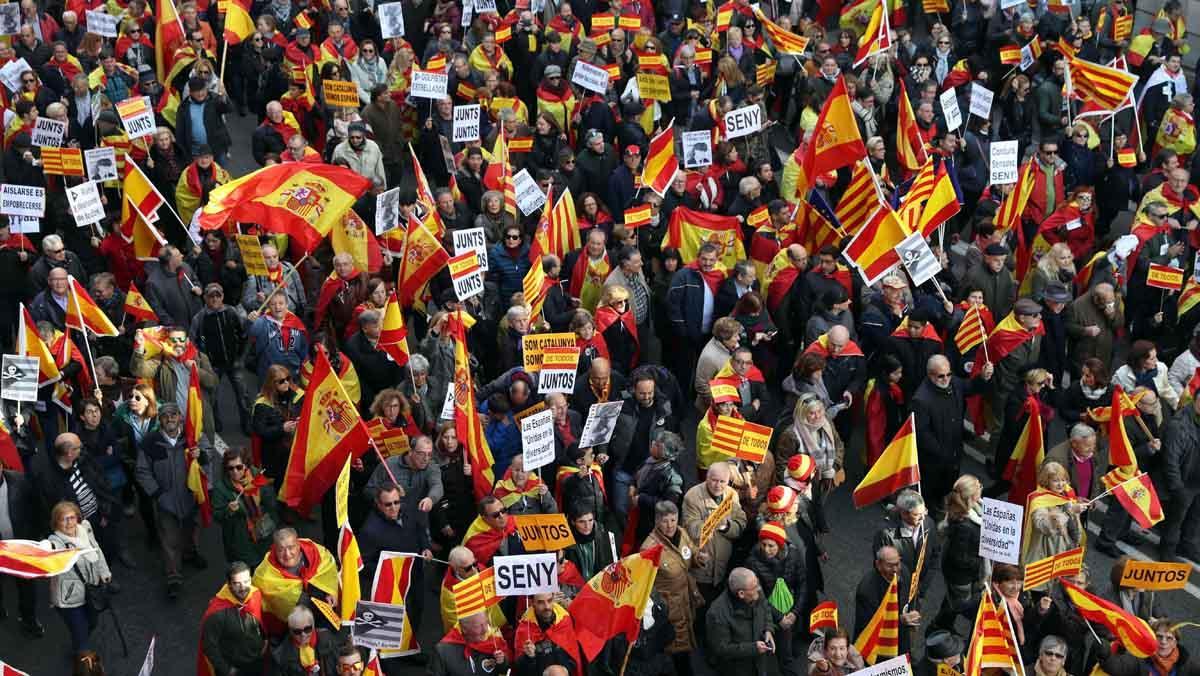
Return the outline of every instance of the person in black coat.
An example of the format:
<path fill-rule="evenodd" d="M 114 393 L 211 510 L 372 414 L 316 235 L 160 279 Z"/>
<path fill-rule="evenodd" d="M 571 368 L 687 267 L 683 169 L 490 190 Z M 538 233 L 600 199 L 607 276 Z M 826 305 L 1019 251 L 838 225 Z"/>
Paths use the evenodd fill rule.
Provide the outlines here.
<path fill-rule="evenodd" d="M 571 451 L 576 447 L 583 424 L 583 417 L 580 412 L 569 408 L 566 396 L 561 393 L 551 393 L 545 397 L 546 406 L 553 412 L 553 416 L 555 439 L 555 459 L 542 474 L 548 477 L 556 477 L 559 466 L 571 464 Z"/>
<path fill-rule="evenodd" d="M 403 513 L 401 492 L 399 486 L 392 485 L 379 489 L 374 501 L 374 508 L 361 525 L 357 536 L 364 566 L 361 571 L 362 589 L 369 589 L 382 551 L 419 552 L 428 561 L 432 556 L 432 543 L 429 531 L 427 514 L 420 512 L 412 514 Z M 415 633 L 419 628 L 424 604 L 425 588 L 423 581 L 424 564 L 418 562 L 412 569 L 410 587 L 411 592 L 405 600 L 406 613 L 412 622 Z"/>
<path fill-rule="evenodd" d="M 232 113 L 233 109 L 226 96 L 210 96 L 207 82 L 199 78 L 193 78 L 188 81 L 189 95 L 180 103 L 177 114 L 176 135 L 184 157 L 185 164 L 192 162 L 192 156 L 199 151 L 201 144 L 199 131 L 192 128 L 191 110 L 195 107 L 202 107 L 203 132 L 206 144 L 212 148 L 217 163 L 223 166 L 227 164 L 229 150 L 231 146 L 230 132 L 220 116 Z"/>
<path fill-rule="evenodd" d="M 753 264 L 748 260 L 743 260 L 735 263 L 732 274 L 718 286 L 713 305 L 713 317 L 717 318 L 731 316 L 738 300 L 746 293 L 760 290 L 760 286 L 757 280 Z"/>
<path fill-rule="evenodd" d="M 946 519 L 940 523 L 938 534 L 942 541 L 941 571 L 947 590 L 938 613 L 930 627 L 931 631 L 935 629 L 952 629 L 959 615 L 973 620 L 979 597 L 982 592 L 985 568 L 982 558 L 978 554 L 982 523 L 981 502 L 982 486 L 978 479 L 971 475 L 964 475 L 955 482 L 953 489 L 946 499 Z"/>
<path fill-rule="evenodd" d="M 909 313 L 906 319 L 907 325 L 898 335 L 889 335 L 884 339 L 883 348 L 877 355 L 890 354 L 896 357 L 902 363 L 903 370 L 900 384 L 906 399 L 911 397 L 921 383 L 926 380 L 924 373 L 930 358 L 943 352 L 943 344 L 931 325 L 932 314 L 922 308 L 918 308 Z"/>
<path fill-rule="evenodd" d="M 84 516 L 92 525 L 97 540 L 106 554 L 119 555 L 124 563 L 132 561 L 123 550 L 116 517 L 121 511 L 119 497 L 112 490 L 99 465 L 93 458 L 82 454 L 83 444 L 79 437 L 71 432 L 56 435 L 51 453 L 42 456 L 32 469 L 32 481 L 41 505 L 45 510 L 62 501 L 74 502 L 79 505 Z"/>
<path fill-rule="evenodd" d="M 1068 340 L 1063 312 L 1072 299 L 1072 295 L 1063 284 L 1051 281 L 1044 289 L 1041 304 L 1043 308 L 1041 316 L 1045 333 L 1038 359 L 1038 366 L 1047 370 L 1053 377 L 1055 381 L 1061 382 L 1069 363 L 1067 356 Z"/>
<path fill-rule="evenodd" d="M 366 310 L 358 318 L 360 330 L 353 334 L 344 344 L 344 352 L 351 361 L 359 378 L 361 389 L 360 409 L 366 412 L 379 392 L 405 380 L 404 369 L 395 363 L 378 345 L 381 329 L 381 318 L 378 311 Z"/>
<path fill-rule="evenodd" d="M 43 533 L 36 527 L 45 521 L 40 517 L 36 494 L 27 474 L 7 469 L 0 460 L 0 492 L 8 498 L 0 503 L 0 540 L 15 539 L 38 540 Z M 45 634 L 44 627 L 37 618 L 35 581 L 13 577 L 17 593 L 19 621 L 22 634 L 29 638 L 39 638 Z M 0 616 L 6 613 L 0 596 Z M 4 584 L 0 581 L 0 594 Z"/>
<path fill-rule="evenodd" d="M 900 554 L 895 547 L 885 545 L 876 550 L 872 568 L 865 573 L 857 586 L 855 594 L 854 635 L 860 636 L 882 602 L 892 580 L 896 577 L 898 598 L 908 600 L 911 577 L 911 571 L 902 563 Z M 907 611 L 899 613 L 900 627 L 898 633 L 898 653 L 909 653 L 914 626 L 919 626 L 920 618 L 919 608 L 912 604 L 903 604 Z"/>

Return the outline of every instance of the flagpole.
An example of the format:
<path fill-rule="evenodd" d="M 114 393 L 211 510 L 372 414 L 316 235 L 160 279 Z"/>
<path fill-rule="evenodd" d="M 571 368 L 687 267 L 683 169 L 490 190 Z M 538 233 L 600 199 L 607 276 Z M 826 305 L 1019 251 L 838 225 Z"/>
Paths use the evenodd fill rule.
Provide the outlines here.
<path fill-rule="evenodd" d="M 1089 629 L 1091 633 L 1098 643 L 1102 646 L 1106 645 L 1104 641 L 1098 636 L 1089 620 L 1083 618 Z"/>
<path fill-rule="evenodd" d="M 635 641 L 628 641 L 628 645 L 622 664 L 619 674 L 619 676 L 624 676 L 630 657 L 633 648 L 635 644 Z"/>
<path fill-rule="evenodd" d="M 94 378 L 95 372 L 94 361 L 87 336 L 88 328 L 84 320 L 82 311 L 73 283 L 69 285 L 69 292 L 82 326 L 80 328 L 84 341 L 91 372 Z M 69 330 L 64 336 L 64 352 L 69 353 L 69 347 L 66 342 L 70 340 Z M 100 391 L 97 385 L 96 391 Z M 74 282 L 73 276 L 70 281 Z M 72 327 L 67 326 L 68 330 Z"/>
<path fill-rule="evenodd" d="M 219 80 L 223 85 L 224 81 L 224 75 L 227 58 L 228 46 L 230 45 L 223 35 L 223 47 L 222 52 L 220 73 L 219 74 Z"/>
<path fill-rule="evenodd" d="M 1013 626 L 1012 620 L 1007 600 L 1002 597 L 1000 602 L 1005 611 L 1005 618 L 1008 625 L 1009 631 L 1014 640 L 1015 645 L 1017 635 Z M 1020 670 L 1019 676 L 1026 676 L 1026 672 L 1020 655 L 1018 646 L 1018 653 L 1015 660 Z M 985 590 L 985 593 L 990 593 L 990 590 Z"/>
<path fill-rule="evenodd" d="M 300 264 L 304 262 L 311 254 L 307 253 L 293 266 L 293 270 L 284 275 L 284 276 L 279 284 L 274 286 L 270 292 L 266 296 L 263 302 L 256 311 L 260 315 L 272 296 L 276 293 L 288 282 L 288 278 L 298 270 Z"/>

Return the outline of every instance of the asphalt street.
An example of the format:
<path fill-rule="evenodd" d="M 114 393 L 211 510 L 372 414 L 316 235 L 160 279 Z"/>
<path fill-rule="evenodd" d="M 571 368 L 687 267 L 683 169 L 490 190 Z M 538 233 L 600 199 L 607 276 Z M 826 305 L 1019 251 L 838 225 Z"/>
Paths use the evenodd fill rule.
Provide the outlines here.
<path fill-rule="evenodd" d="M 133 571 L 114 563 L 114 578 L 124 587 L 114 603 L 129 653 L 123 654 L 112 616 L 106 615 L 92 639 L 112 676 L 136 676 L 152 637 L 157 637 L 156 661 L 158 674 L 190 674 L 194 669 L 200 617 L 209 600 L 222 584 L 224 561 L 218 528 L 209 528 L 202 533 L 201 549 L 208 562 L 207 570 L 186 569 L 183 592 L 177 601 L 168 603 L 159 553 L 145 546 L 143 528 L 138 516 L 125 521 L 126 539 L 138 566 Z M 825 597 L 839 601 L 843 626 L 853 626 L 853 592 L 860 578 L 871 568 L 870 542 L 875 531 L 886 524 L 884 513 L 878 505 L 857 511 L 850 501 L 850 491 L 864 473 L 856 451 L 862 442 L 855 440 L 848 455 L 848 481 L 829 499 L 828 510 L 833 530 L 823 541 L 830 558 L 824 566 L 826 584 Z M 9 580 L 0 581 L 8 617 L 0 623 L 0 660 L 35 676 L 55 676 L 69 673 L 67 632 L 61 619 L 48 607 L 45 582 L 39 583 L 39 616 L 46 628 L 46 637 L 32 642 L 18 633 L 14 590 Z M 231 171 L 238 176 L 254 168 L 248 150 L 254 119 L 232 116 L 227 120 L 235 139 Z M 1200 618 L 1200 591 L 1193 585 L 1189 590 L 1159 593 L 1159 603 L 1177 620 Z M 225 439 L 231 447 L 248 443 L 237 431 L 237 418 L 228 384 L 224 384 L 215 404 L 225 422 Z M 420 642 L 428 646 L 441 638 L 435 597 L 438 575 L 426 574 L 430 587 Z M 1086 560 L 1097 583 L 1105 583 L 1113 559 L 1089 550 Z M 931 593 L 927 619 L 931 619 L 945 591 L 939 576 Z M 1185 630 L 1185 643 L 1194 655 L 1200 651 L 1200 632 Z M 983 467 L 978 458 L 969 457 L 964 469 L 983 477 Z M 316 537 L 318 521 L 301 525 L 302 535 Z M 679 462 L 684 468 L 694 468 L 694 451 L 689 451 Z M 710 672 L 700 659 L 695 661 L 695 673 Z M 424 669 L 413 665 L 404 669 L 405 674 L 421 674 Z M 691 420 L 685 436 L 694 437 L 695 420 Z M 1130 551 L 1147 559 L 1151 549 L 1142 552 Z M 1060 440 L 1062 429 L 1054 429 Z"/>

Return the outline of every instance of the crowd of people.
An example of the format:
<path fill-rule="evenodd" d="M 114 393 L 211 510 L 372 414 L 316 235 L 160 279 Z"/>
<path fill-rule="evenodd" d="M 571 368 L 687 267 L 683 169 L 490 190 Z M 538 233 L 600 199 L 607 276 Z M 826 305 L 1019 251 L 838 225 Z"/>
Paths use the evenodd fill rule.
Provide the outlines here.
<path fill-rule="evenodd" d="M 843 676 L 876 661 L 855 646 L 894 584 L 902 602 L 895 641 L 920 676 L 961 672 L 981 597 L 1006 610 L 1021 663 L 1041 676 L 1187 676 L 1200 667 L 1180 645 L 1180 629 L 1143 590 L 1121 586 L 1122 542 L 1145 547 L 1154 535 L 1158 561 L 1200 560 L 1200 210 L 1185 23 L 1179 0 L 1139 17 L 1128 0 L 997 3 L 987 0 L 764 2 L 411 0 L 397 8 L 346 0 L 20 2 L 20 31 L 3 42 L 4 184 L 45 188 L 44 218 L 0 215 L 0 347 L 28 355 L 40 339 L 59 377 L 39 386 L 37 403 L 3 400 L 0 422 L 0 536 L 86 552 L 41 595 L 33 581 L 14 577 L 21 633 L 39 640 L 47 605 L 64 621 L 77 673 L 96 673 L 103 656 L 91 635 L 107 596 L 130 586 L 177 601 L 188 569 L 211 565 L 198 546 L 209 515 L 221 536 L 225 581 L 202 616 L 178 619 L 199 629 L 198 668 L 205 675 L 414 673 L 555 675 L 738 673 Z M 355 646 L 330 611 L 347 581 L 333 486 L 314 519 L 280 498 L 315 361 L 327 357 L 373 434 L 403 441 L 354 450 L 347 509 L 361 554 L 360 585 L 367 599 L 392 552 L 406 552 L 403 647 L 380 656 Z M 373 237 L 368 262 L 326 240 L 312 251 L 268 222 L 200 230 L 195 217 L 230 175 L 228 165 L 341 165 L 370 182 L 353 211 L 373 225 L 381 194 L 399 189 L 398 229 Z M 926 237 L 939 271 L 916 283 L 902 264 L 870 279 L 848 246 L 877 210 L 912 207 L 924 167 L 951 179 L 957 210 Z M 888 525 L 870 536 L 871 565 L 832 559 L 822 543 L 831 530 L 830 496 L 850 490 L 910 419 L 917 438 L 920 484 L 885 497 Z M 525 553 L 516 517 L 562 513 L 574 543 L 557 552 L 558 588 L 459 616 L 452 588 L 505 556 Z M 451 256 L 453 233 L 480 227 L 487 244 L 484 293 L 461 300 L 444 265 L 403 301 L 409 356 L 403 365 L 380 343 L 387 312 L 405 275 L 405 234 L 427 222 Z M 594 657 L 580 648 L 571 600 L 626 555 L 657 551 L 658 571 L 634 642 L 615 636 Z M 1139 657 L 1103 626 L 1086 623 L 1057 580 L 1024 590 L 1023 565 L 1083 546 L 1117 559 L 1110 571 L 1079 570 L 1071 580 L 1151 624 L 1158 650 Z M 1034 489 L 1059 499 L 1030 507 L 1019 566 L 979 556 L 983 496 L 1026 501 L 1011 472 L 1014 449 L 1045 448 Z M 1114 387 L 1129 396 L 1124 432 L 1161 502 L 1163 520 L 1148 533 L 1106 492 Z M 574 391 L 543 394 L 524 339 L 539 333 L 571 334 L 580 352 Z M 1080 60 L 1139 76 L 1126 104 L 1105 110 L 1066 82 Z M 140 171 L 165 201 L 149 254 L 133 230 L 127 174 Z M 40 119 L 62 122 L 61 149 L 113 149 L 118 176 L 64 170 Z M 716 429 L 726 417 L 773 430 L 761 462 L 730 456 Z M 554 460 L 527 470 L 520 421 L 542 408 L 553 413 Z M 495 483 L 480 496 L 476 443 L 453 405 L 472 386 Z M 681 149 L 684 132 L 705 132 L 657 193 L 649 167 L 661 133 Z M 77 226 L 65 190 L 96 176 L 107 214 L 102 223 Z M 67 319 L 83 288 L 117 329 L 117 336 L 86 334 Z M 1015 140 L 1026 186 L 993 183 L 991 144 Z M 815 173 L 810 160 L 829 136 L 858 139 L 863 156 Z M 578 443 L 594 404 L 621 403 L 610 440 L 587 448 Z M 525 171 L 548 198 L 547 212 L 517 210 L 510 177 Z M 133 140 L 119 102 L 146 96 L 158 128 Z M 160 571 L 142 571 L 129 546 L 139 527 L 159 554 Z M 566 200 L 569 233 L 548 251 L 544 220 Z M 446 75 L 441 100 L 409 95 L 420 72 Z M 249 274 L 235 235 L 257 238 L 266 274 Z M 728 217 L 727 235 L 689 241 L 688 223 Z M 828 593 L 829 567 L 860 578 L 852 600 Z M 730 128 L 725 115 L 752 106 L 763 123 L 749 134 Z M 476 137 L 462 141 L 457 107 L 480 105 Z M 841 619 L 810 632 L 813 610 L 837 600 Z M 335 81 L 354 83 L 358 106 L 329 104 Z M 984 450 L 985 472 L 963 473 L 966 443 Z M 247 148 L 228 123 L 250 115 L 258 119 Z M 433 624 L 442 640 L 417 649 L 415 634 Z M 605 92 L 586 86 L 597 67 L 610 76 Z M 103 37 L 99 12 L 116 19 L 117 36 Z M 646 74 L 670 85 L 652 99 Z M 825 116 L 841 100 L 853 119 Z M 465 340 L 470 369 L 455 365 Z M 994 93 L 980 113 L 978 87 Z M 193 466 L 208 476 L 198 494 Z"/>

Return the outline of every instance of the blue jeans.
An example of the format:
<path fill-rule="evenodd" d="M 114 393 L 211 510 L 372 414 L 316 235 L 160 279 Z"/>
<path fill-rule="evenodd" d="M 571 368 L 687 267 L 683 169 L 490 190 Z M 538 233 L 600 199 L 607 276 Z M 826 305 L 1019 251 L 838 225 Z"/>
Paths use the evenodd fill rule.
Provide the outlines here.
<path fill-rule="evenodd" d="M 635 477 L 628 473 L 618 469 L 614 471 L 613 478 L 613 495 L 611 496 L 611 502 L 613 510 L 618 516 L 620 521 L 627 519 L 630 506 L 628 488 L 634 484 Z"/>
<path fill-rule="evenodd" d="M 73 608 L 56 608 L 66 625 L 71 638 L 71 644 L 74 654 L 91 649 L 89 637 L 93 626 L 86 605 Z"/>

